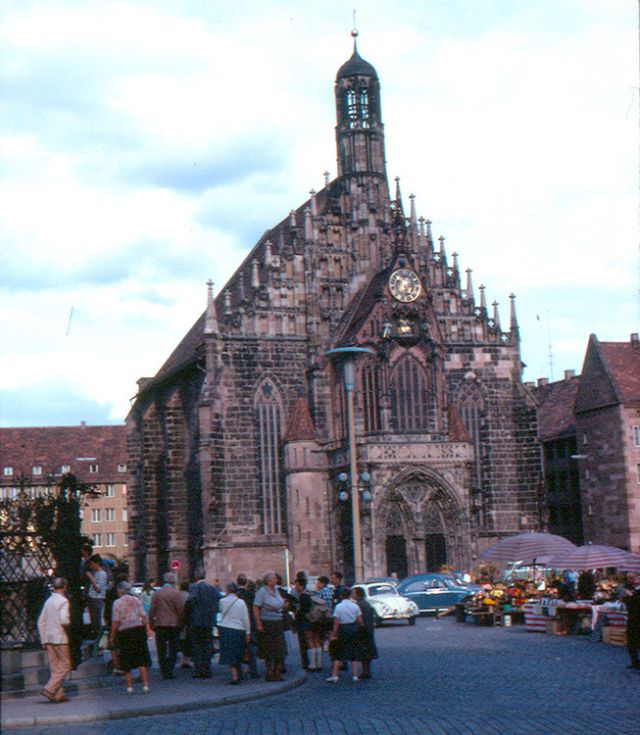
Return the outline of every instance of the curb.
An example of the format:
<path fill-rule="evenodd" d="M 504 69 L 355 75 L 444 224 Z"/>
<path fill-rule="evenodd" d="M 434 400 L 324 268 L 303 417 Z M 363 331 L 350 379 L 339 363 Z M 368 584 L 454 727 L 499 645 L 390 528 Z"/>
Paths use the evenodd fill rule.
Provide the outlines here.
<path fill-rule="evenodd" d="M 298 687 L 305 683 L 307 675 L 303 672 L 275 686 L 265 687 L 253 692 L 235 692 L 213 698 L 209 700 L 205 698 L 196 699 L 170 704 L 151 704 L 142 706 L 126 707 L 121 707 L 93 713 L 72 713 L 48 714 L 2 718 L 1 727 L 3 731 L 10 728 L 17 729 L 38 726 L 68 724 L 109 720 L 127 719 L 129 718 L 186 712 L 198 709 L 208 709 L 260 699 L 283 693 Z"/>

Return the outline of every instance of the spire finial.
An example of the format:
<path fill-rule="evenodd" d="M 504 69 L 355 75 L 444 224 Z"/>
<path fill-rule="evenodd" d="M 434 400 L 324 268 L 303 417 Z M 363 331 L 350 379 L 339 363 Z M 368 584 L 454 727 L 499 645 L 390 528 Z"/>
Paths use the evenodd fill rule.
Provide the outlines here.
<path fill-rule="evenodd" d="M 500 330 L 500 321 L 498 308 L 499 304 L 497 301 L 493 301 L 495 302 L 492 302 L 493 310 L 493 316 L 494 326 L 496 330 Z"/>
<path fill-rule="evenodd" d="M 213 290 L 214 283 L 211 278 L 206 282 L 207 288 L 207 304 L 205 320 L 205 328 L 204 330 L 205 334 L 218 334 L 218 327 L 215 302 L 214 303 Z"/>
<path fill-rule="evenodd" d="M 353 39 L 354 45 L 354 54 L 357 54 L 357 38 L 359 34 L 358 30 L 356 26 L 356 12 L 355 8 L 352 12 L 353 22 L 353 27 L 351 31 L 351 35 Z"/>
<path fill-rule="evenodd" d="M 486 302 L 485 289 L 486 288 L 484 285 L 480 285 L 479 288 L 480 293 L 481 297 L 481 305 L 480 303 L 481 308 L 485 310 L 486 312 L 487 306 Z"/>
<path fill-rule="evenodd" d="M 516 313 L 515 301 L 516 297 L 514 293 L 509 293 L 510 305 L 510 328 L 512 332 L 518 332 L 518 324 L 517 320 Z"/>
<path fill-rule="evenodd" d="M 467 267 L 466 272 L 467 276 L 466 291 L 466 298 L 470 300 L 470 301 L 474 301 L 474 293 L 472 279 L 472 269 Z"/>

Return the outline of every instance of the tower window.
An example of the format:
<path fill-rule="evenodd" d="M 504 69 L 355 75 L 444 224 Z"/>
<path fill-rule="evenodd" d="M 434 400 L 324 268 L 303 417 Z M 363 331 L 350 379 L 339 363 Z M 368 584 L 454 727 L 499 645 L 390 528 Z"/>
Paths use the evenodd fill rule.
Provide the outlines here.
<path fill-rule="evenodd" d="M 368 90 L 365 88 L 361 88 L 359 91 L 359 115 L 362 128 L 370 128 L 369 111 L 369 103 Z"/>

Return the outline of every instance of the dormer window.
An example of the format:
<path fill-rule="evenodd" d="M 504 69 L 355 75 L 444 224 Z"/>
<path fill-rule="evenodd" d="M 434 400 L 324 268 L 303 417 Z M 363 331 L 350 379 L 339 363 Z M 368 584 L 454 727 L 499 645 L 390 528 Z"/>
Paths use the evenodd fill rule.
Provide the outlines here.
<path fill-rule="evenodd" d="M 3 474 L 6 478 L 7 477 L 13 476 L 13 467 L 9 466 L 5 466 L 3 469 Z"/>
<path fill-rule="evenodd" d="M 43 475 L 42 474 L 42 466 L 38 465 L 36 465 L 32 467 L 32 475 L 37 476 Z"/>

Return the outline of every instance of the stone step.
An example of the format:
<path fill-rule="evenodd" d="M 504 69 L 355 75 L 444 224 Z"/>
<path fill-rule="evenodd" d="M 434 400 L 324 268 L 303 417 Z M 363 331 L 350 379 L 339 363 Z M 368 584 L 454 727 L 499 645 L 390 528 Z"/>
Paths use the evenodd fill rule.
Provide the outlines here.
<path fill-rule="evenodd" d="M 69 674 L 65 681 L 64 688 L 68 694 L 73 694 L 83 690 L 115 685 L 121 682 L 118 678 L 108 673 L 108 662 L 100 657 L 82 663 L 73 671 Z M 2 681 L 3 696 L 10 697 L 21 697 L 31 695 L 39 692 L 48 679 L 50 673 L 48 667 L 27 669 L 19 673 L 3 676 Z"/>

